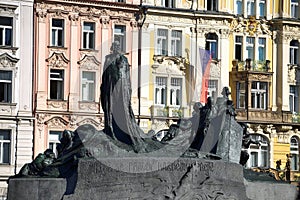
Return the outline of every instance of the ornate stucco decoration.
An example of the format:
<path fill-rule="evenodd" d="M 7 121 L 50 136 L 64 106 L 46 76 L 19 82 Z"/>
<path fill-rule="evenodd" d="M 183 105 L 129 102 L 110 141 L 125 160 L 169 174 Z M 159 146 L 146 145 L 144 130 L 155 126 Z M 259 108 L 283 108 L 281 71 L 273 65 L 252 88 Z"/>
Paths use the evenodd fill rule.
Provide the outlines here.
<path fill-rule="evenodd" d="M 102 16 L 100 17 L 100 21 L 101 23 L 103 28 L 109 28 L 107 26 L 109 25 L 110 17 L 108 16 Z"/>
<path fill-rule="evenodd" d="M 51 109 L 67 109 L 67 102 L 63 101 L 54 101 L 48 100 L 47 103 L 47 107 Z"/>
<path fill-rule="evenodd" d="M 184 74 L 183 70 L 186 69 L 186 64 L 187 66 L 186 59 L 182 57 L 170 56 L 158 56 L 154 55 L 153 59 L 155 64 L 153 65 L 152 66 L 156 73 L 166 73 L 179 74 L 184 75 Z"/>
<path fill-rule="evenodd" d="M 295 85 L 300 83 L 300 71 L 298 65 L 289 65 L 288 68 L 288 80 L 287 78 L 289 84 Z"/>
<path fill-rule="evenodd" d="M 66 120 L 61 117 L 56 117 L 58 116 L 54 117 L 46 121 L 45 123 L 48 127 L 49 128 L 64 129 L 65 129 L 68 123 Z"/>
<path fill-rule="evenodd" d="M 41 132 L 42 131 L 44 127 L 45 121 L 44 121 L 46 116 L 44 115 L 46 114 L 40 113 L 42 114 L 37 114 L 37 126 L 39 131 Z M 40 136 L 41 138 L 41 135 Z"/>
<path fill-rule="evenodd" d="M 40 22 L 45 22 L 45 19 L 47 15 L 47 5 L 43 2 L 41 3 L 36 3 L 35 6 L 35 11 L 38 18 Z"/>
<path fill-rule="evenodd" d="M 265 34 L 272 35 L 272 32 L 269 25 L 268 25 L 266 20 L 264 19 L 260 20 L 256 20 L 255 17 L 251 16 L 249 19 L 245 19 L 241 17 L 239 17 L 236 19 L 234 19 L 231 21 L 230 28 L 232 32 L 236 32 L 241 33 L 248 32 L 248 34 L 252 36 L 255 34 Z"/>
<path fill-rule="evenodd" d="M 67 15 L 70 12 L 66 10 L 64 6 L 57 4 L 48 9 L 48 13 L 52 16 L 50 17 L 63 17 Z"/>
<path fill-rule="evenodd" d="M 9 5 L 1 4 L 0 7 L 0 13 L 3 15 L 8 15 L 14 17 L 18 17 L 18 14 L 15 13 L 15 11 L 17 7 L 18 6 Z"/>
<path fill-rule="evenodd" d="M 48 62 L 48 66 L 54 68 L 67 68 L 69 61 L 65 56 L 63 53 L 59 53 L 55 52 L 47 59 L 45 60 Z"/>
<path fill-rule="evenodd" d="M 101 62 L 97 60 L 95 56 L 85 55 L 79 62 L 78 60 L 78 64 L 81 66 L 79 67 L 87 70 L 98 70 L 101 63 Z"/>
<path fill-rule="evenodd" d="M 220 65 L 213 63 L 211 63 L 210 68 L 210 77 L 219 78 L 221 77 L 221 72 Z"/>
<path fill-rule="evenodd" d="M 75 128 L 76 126 L 77 116 L 75 115 L 71 115 L 70 114 L 69 119 L 70 128 Z"/>
<path fill-rule="evenodd" d="M 89 7 L 81 9 L 80 14 L 78 15 L 83 16 L 84 16 L 91 20 L 97 20 L 97 18 L 99 18 L 101 14 L 99 10 L 93 7 Z"/>
<path fill-rule="evenodd" d="M 94 102 L 80 102 L 79 105 L 79 109 L 84 110 L 86 110 L 98 112 L 99 108 L 99 104 Z"/>
<path fill-rule="evenodd" d="M 101 127 L 100 126 L 100 122 L 98 122 L 94 119 L 90 118 L 87 118 L 77 123 L 77 126 L 80 126 L 86 124 L 90 124 L 96 127 L 97 128 Z"/>
<path fill-rule="evenodd" d="M 17 65 L 15 64 L 20 60 L 11 56 L 7 53 L 3 53 L 5 54 L 0 55 L 0 67 L 5 68 L 13 68 Z"/>
<path fill-rule="evenodd" d="M 176 27 L 186 27 L 188 24 L 193 25 L 192 22 L 192 20 L 187 18 L 169 17 L 165 16 L 155 15 L 147 14 L 146 21 L 148 23 L 163 24 L 161 25 L 171 24 L 175 25 L 176 23 Z"/>

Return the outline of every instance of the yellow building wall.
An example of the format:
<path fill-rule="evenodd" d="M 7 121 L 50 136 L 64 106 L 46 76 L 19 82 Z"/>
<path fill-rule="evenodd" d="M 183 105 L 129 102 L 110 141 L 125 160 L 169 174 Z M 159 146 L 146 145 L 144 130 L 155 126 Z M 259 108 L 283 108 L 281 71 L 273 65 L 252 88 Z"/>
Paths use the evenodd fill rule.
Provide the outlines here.
<path fill-rule="evenodd" d="M 286 162 L 286 154 L 289 154 L 290 152 L 290 144 L 282 143 L 278 143 L 278 142 L 277 138 L 274 138 L 273 153 L 273 163 L 275 167 L 276 165 L 276 161 L 281 159 L 281 169 L 284 169 Z"/>
<path fill-rule="evenodd" d="M 154 45 L 150 47 L 150 57 L 149 64 L 150 62 L 149 68 L 150 66 L 150 71 L 152 71 L 152 67 L 151 67 L 153 64 L 154 63 L 153 58 L 155 51 L 155 33 L 156 32 L 152 31 L 150 33 L 150 44 Z M 154 100 L 154 82 L 152 74 L 152 73 L 153 72 L 149 73 L 149 82 L 150 80 L 149 89 L 149 100 L 152 101 Z"/>
<path fill-rule="evenodd" d="M 272 61 L 273 63 L 272 59 L 273 57 L 272 44 L 273 42 L 271 38 L 268 38 L 267 43 L 268 46 L 267 47 L 268 51 L 267 52 L 266 59 L 271 61 L 270 66 L 271 67 L 270 71 L 273 71 L 272 66 Z M 270 95 L 269 102 L 270 109 L 272 107 L 273 103 L 273 87 L 270 87 L 269 90 L 270 94 L 269 92 Z M 271 83 L 271 85 L 275 84 L 276 83 Z"/>

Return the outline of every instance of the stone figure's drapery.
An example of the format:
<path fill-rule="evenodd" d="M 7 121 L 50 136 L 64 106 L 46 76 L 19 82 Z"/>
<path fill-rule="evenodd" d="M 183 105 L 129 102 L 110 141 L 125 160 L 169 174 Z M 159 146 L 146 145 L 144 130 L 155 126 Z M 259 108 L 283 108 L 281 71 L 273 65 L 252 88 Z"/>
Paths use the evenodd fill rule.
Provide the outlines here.
<path fill-rule="evenodd" d="M 101 93 L 101 104 L 104 112 L 105 128 L 105 133 L 111 136 L 115 140 L 125 143 L 132 146 L 134 151 L 138 152 L 145 151 L 145 143 L 142 138 L 144 133 L 141 129 L 136 122 L 132 109 L 131 104 L 131 93 L 130 70 L 127 58 L 123 55 L 118 52 L 118 47 L 113 45 L 113 52 L 106 56 L 102 78 Z"/>

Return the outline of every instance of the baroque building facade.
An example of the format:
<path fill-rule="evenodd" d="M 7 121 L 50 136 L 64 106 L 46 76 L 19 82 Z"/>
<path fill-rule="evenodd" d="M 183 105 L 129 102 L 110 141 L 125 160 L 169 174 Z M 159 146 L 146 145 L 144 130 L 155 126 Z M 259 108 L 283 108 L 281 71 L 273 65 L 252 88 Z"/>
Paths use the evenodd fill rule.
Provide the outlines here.
<path fill-rule="evenodd" d="M 5 200 L 7 188 L 6 181 L 8 177 L 15 174 L 26 163 L 32 160 L 34 118 L 32 114 L 32 84 L 33 42 L 33 0 L 1 0 L 0 3 L 0 198 Z"/>
<path fill-rule="evenodd" d="M 34 144 L 34 156 L 48 148 L 54 149 L 64 129 L 75 130 L 79 125 L 90 123 L 99 129 L 103 129 L 103 114 L 100 103 L 100 90 L 101 78 L 105 57 L 110 51 L 110 47 L 113 41 L 118 41 L 131 66 L 132 92 L 132 102 L 134 111 L 141 126 L 146 132 L 151 129 L 156 131 L 166 128 L 181 117 L 190 117 L 193 110 L 193 103 L 200 100 L 202 84 L 206 84 L 205 97 L 210 96 L 214 100 L 220 95 L 224 86 L 231 86 L 232 99 L 236 107 L 237 121 L 247 124 L 251 138 L 262 141 L 260 146 L 251 145 L 247 152 L 251 155 L 246 167 L 276 168 L 276 161 L 282 160 L 282 170 L 286 161 L 286 154 L 290 155 L 293 177 L 296 181 L 299 169 L 299 142 L 300 136 L 298 132 L 299 92 L 299 38 L 297 34 L 300 26 L 298 1 L 294 0 L 283 1 L 277 0 L 196 0 L 190 1 L 182 0 L 106 1 L 67 1 L 48 0 L 44 1 L 36 1 L 34 12 L 35 35 L 34 92 L 34 114 L 36 118 Z M 211 56 L 209 64 L 210 74 L 205 78 L 203 72 L 204 67 L 202 50 L 209 51 Z"/>

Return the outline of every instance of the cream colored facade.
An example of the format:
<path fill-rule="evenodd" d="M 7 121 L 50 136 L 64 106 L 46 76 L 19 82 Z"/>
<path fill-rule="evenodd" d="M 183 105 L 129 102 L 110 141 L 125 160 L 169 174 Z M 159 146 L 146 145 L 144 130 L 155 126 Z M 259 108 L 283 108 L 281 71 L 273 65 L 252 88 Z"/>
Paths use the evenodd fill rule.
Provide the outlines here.
<path fill-rule="evenodd" d="M 196 0 L 192 1 L 158 0 L 143 0 L 141 7 L 139 1 L 114 2 L 110 1 L 98 1 L 88 2 L 46 0 L 48 1 L 37 1 L 35 7 L 35 51 L 34 102 L 36 122 L 35 127 L 34 156 L 58 142 L 58 133 L 66 129 L 75 130 L 79 125 L 90 123 L 99 129 L 103 128 L 103 115 L 99 101 L 101 77 L 105 57 L 109 52 L 112 41 L 118 38 L 125 44 L 124 50 L 131 66 L 132 92 L 132 101 L 134 112 L 140 120 L 140 126 L 146 131 L 153 129 L 157 131 L 165 128 L 179 118 L 191 116 L 193 103 L 199 100 L 199 93 L 203 76 L 201 72 L 201 55 L 198 49 L 205 49 L 212 52 L 207 94 L 215 98 L 220 95 L 223 86 L 230 86 L 239 121 L 247 124 L 252 136 L 265 142 L 257 149 L 251 147 L 248 167 L 270 167 L 275 168 L 277 160 L 281 159 L 284 167 L 287 153 L 294 154 L 295 172 L 299 170 L 299 138 L 297 116 L 299 105 L 298 95 L 299 91 L 299 72 L 298 68 L 299 54 L 299 2 L 272 0 L 261 1 L 257 0 Z M 95 38 L 88 42 L 84 38 L 93 32 Z M 86 93 L 84 84 L 91 86 L 93 92 Z M 140 58 L 138 54 L 139 44 L 142 48 Z M 138 85 L 141 85 L 140 99 L 138 95 Z M 296 137 L 297 145 L 290 141 Z M 57 87 L 63 81 L 63 87 Z M 92 40 L 94 47 L 89 45 Z M 141 66 L 139 72 L 139 57 Z M 136 17 L 139 12 L 140 20 Z M 294 149 L 298 144 L 298 150 Z"/>
<path fill-rule="evenodd" d="M 0 62 L 0 149 L 0 198 L 6 198 L 7 186 L 6 181 L 8 177 L 15 174 L 26 163 L 31 161 L 33 156 L 32 152 L 33 144 L 33 129 L 34 119 L 32 113 L 32 81 L 33 35 L 33 0 L 8 0 L 10 1 L 1 0 L 0 3 Z"/>

